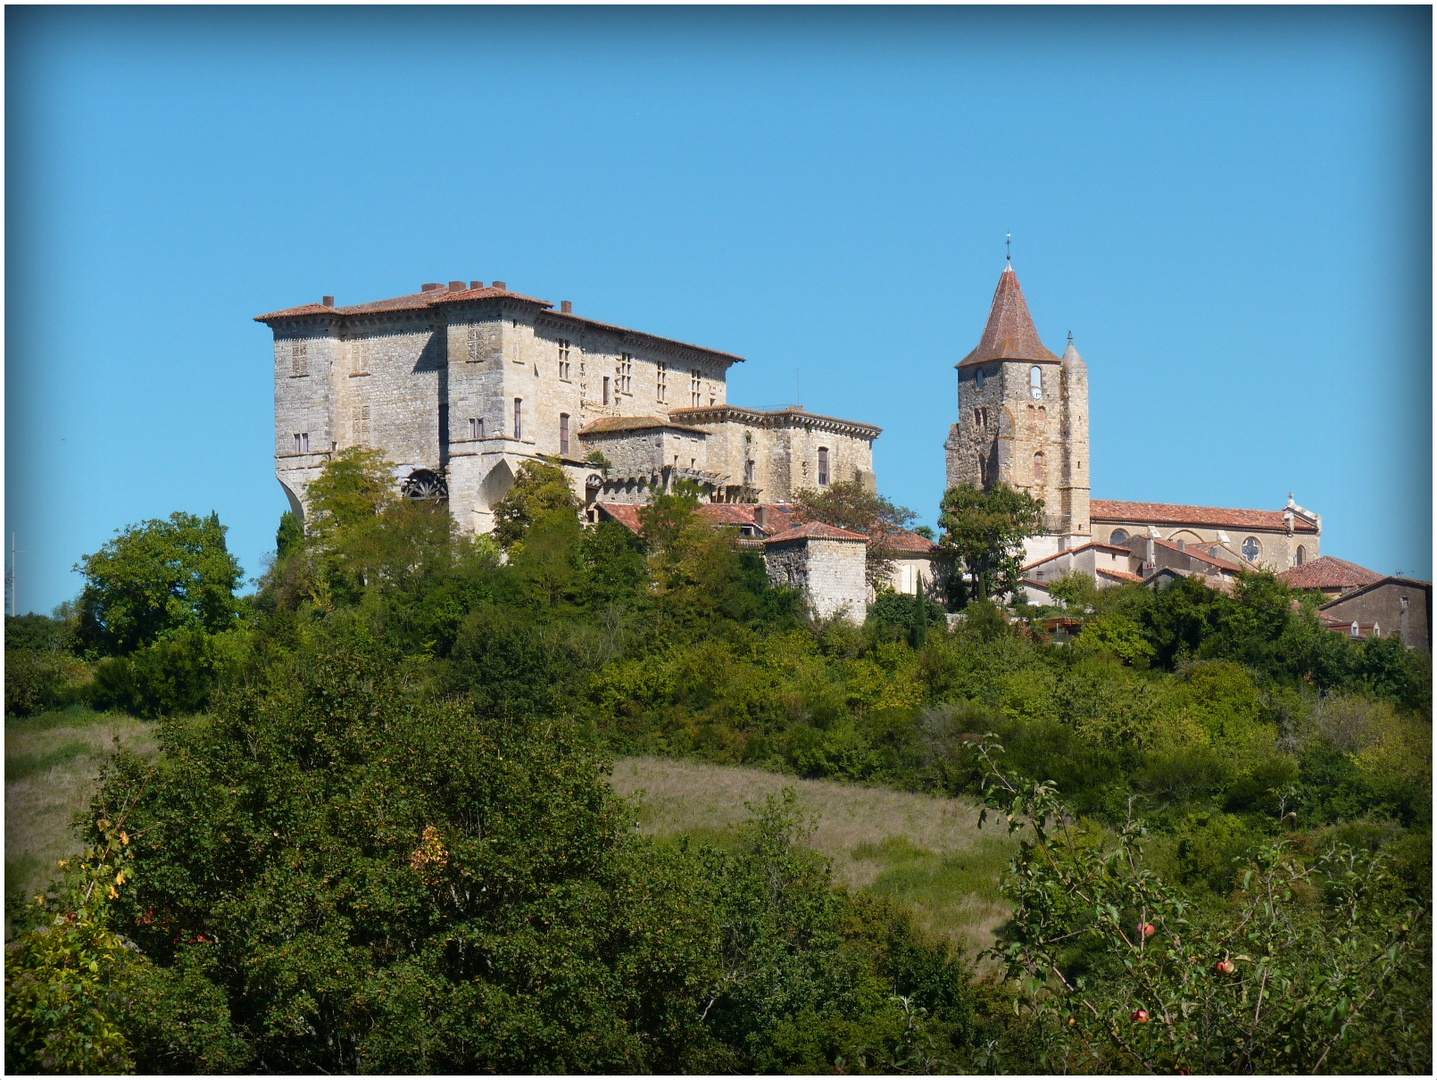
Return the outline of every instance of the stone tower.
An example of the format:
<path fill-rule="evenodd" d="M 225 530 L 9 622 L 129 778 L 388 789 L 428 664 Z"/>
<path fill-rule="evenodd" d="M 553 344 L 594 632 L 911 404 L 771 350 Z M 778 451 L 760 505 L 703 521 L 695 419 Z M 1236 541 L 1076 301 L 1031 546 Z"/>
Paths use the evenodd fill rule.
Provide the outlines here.
<path fill-rule="evenodd" d="M 1045 347 L 1039 338 L 1017 277 L 1010 263 L 1000 276 L 987 323 L 978 346 L 956 365 L 958 373 L 958 422 L 952 426 L 946 445 L 948 487 L 966 483 L 987 491 L 999 480 L 1043 500 L 1045 543 L 1030 546 L 1030 556 L 1074 546 L 1090 539 L 1087 372 L 1085 363 L 1071 342 L 1061 359 Z"/>

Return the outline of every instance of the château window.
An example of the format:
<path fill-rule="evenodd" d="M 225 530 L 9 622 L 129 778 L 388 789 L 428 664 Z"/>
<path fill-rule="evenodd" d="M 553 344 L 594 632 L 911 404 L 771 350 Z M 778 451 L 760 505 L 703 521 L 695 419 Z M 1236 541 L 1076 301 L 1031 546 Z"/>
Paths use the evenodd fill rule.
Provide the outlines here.
<path fill-rule="evenodd" d="M 1305 564 L 1306 558 L 1305 547 L 1301 545 L 1297 547 L 1295 557 L 1295 565 L 1300 566 Z"/>
<path fill-rule="evenodd" d="M 755 482 L 755 463 L 752 459 L 745 462 L 744 477 L 744 482 L 746 486 L 752 487 Z"/>
<path fill-rule="evenodd" d="M 976 387 L 979 391 L 983 389 L 985 376 L 982 368 L 980 368 L 976 371 L 975 376 Z"/>
<path fill-rule="evenodd" d="M 309 452 L 309 436 L 307 432 L 304 433 L 294 433 L 293 438 L 293 452 L 297 454 L 304 454 Z"/>
<path fill-rule="evenodd" d="M 666 400 L 666 388 L 667 366 L 665 361 L 658 361 L 656 365 L 656 401 L 663 404 Z"/>
<path fill-rule="evenodd" d="M 632 354 L 622 353 L 617 368 L 617 383 L 615 388 L 618 393 L 628 395 L 632 394 Z"/>
<path fill-rule="evenodd" d="M 308 375 L 307 349 L 307 342 L 300 341 L 291 343 L 291 377 L 302 377 Z"/>
<path fill-rule="evenodd" d="M 702 374 L 700 369 L 691 369 L 691 403 L 692 407 L 701 407 L 701 389 L 702 391 L 701 378 Z"/>
<path fill-rule="evenodd" d="M 602 380 L 602 403 L 608 406 L 611 402 L 611 380 L 609 376 L 604 376 Z"/>
<path fill-rule="evenodd" d="M 570 342 L 566 339 L 558 339 L 558 377 L 565 382 L 570 380 Z"/>
<path fill-rule="evenodd" d="M 480 327 L 476 324 L 468 326 L 467 342 L 468 348 L 468 360 L 474 362 L 480 360 L 481 350 Z"/>
<path fill-rule="evenodd" d="M 522 398 L 514 398 L 514 404 L 513 427 L 513 437 L 516 439 L 522 439 Z"/>
<path fill-rule="evenodd" d="M 1045 481 L 1046 477 L 1046 466 L 1045 455 L 1043 451 L 1036 451 L 1033 456 L 1033 477 L 1034 481 L 1040 483 Z"/>
<path fill-rule="evenodd" d="M 569 424 L 570 418 L 569 414 L 561 413 L 559 417 L 559 453 L 567 456 L 570 452 Z"/>
<path fill-rule="evenodd" d="M 1125 530 L 1120 528 L 1112 531 L 1110 538 L 1110 543 L 1115 546 L 1124 544 L 1129 538 L 1129 533 Z"/>
<path fill-rule="evenodd" d="M 1244 557 L 1250 562 L 1256 562 L 1261 553 L 1261 546 L 1256 537 L 1249 536 L 1242 542 L 1241 551 Z"/>
<path fill-rule="evenodd" d="M 1030 370 L 1030 384 L 1031 396 L 1035 399 L 1041 399 L 1043 395 L 1042 370 L 1041 367 L 1034 365 Z"/>
<path fill-rule="evenodd" d="M 821 446 L 818 450 L 818 484 L 825 487 L 829 481 L 829 449 Z"/>
<path fill-rule="evenodd" d="M 483 418 L 469 418 L 468 422 L 469 434 L 469 438 L 475 440 L 484 438 L 484 423 Z"/>

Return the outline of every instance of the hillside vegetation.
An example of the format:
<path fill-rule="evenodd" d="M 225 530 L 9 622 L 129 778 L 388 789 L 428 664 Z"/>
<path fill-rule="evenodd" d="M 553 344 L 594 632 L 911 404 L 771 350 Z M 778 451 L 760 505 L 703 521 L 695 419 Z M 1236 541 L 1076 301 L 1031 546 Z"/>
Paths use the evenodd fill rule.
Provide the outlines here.
<path fill-rule="evenodd" d="M 498 540 L 456 537 L 443 507 L 395 498 L 384 462 L 366 450 L 339 453 L 312 489 L 307 527 L 287 517 L 257 594 L 241 599 L 218 521 L 181 515 L 128 528 L 85 562 L 86 590 L 56 618 L 7 623 L 7 713 L 20 717 L 77 704 L 145 717 L 161 754 L 120 753 L 105 771 L 76 837 L 82 850 L 45 897 L 21 910 L 7 960 L 7 1063 L 12 1071 L 303 1072 L 1430 1072 L 1431 1062 L 1431 661 L 1388 638 L 1354 642 L 1322 628 L 1311 603 L 1266 574 L 1247 574 L 1230 596 L 1188 579 L 1166 589 L 1053 587 L 1082 630 L 1070 645 L 1047 642 L 1031 612 L 974 599 L 952 631 L 927 602 L 885 593 L 862 626 L 810 618 L 798 594 L 769 584 L 760 558 L 698 520 L 682 491 L 643 508 L 641 537 L 613 524 L 582 528 L 561 472 L 529 464 L 499 510 Z M 39 769 L 79 736 L 18 752 Z M 647 808 L 619 794 L 647 788 Z"/>
<path fill-rule="evenodd" d="M 994 946 L 994 932 L 1011 911 L 997 891 L 1002 871 L 1016 846 L 1002 829 L 978 830 L 979 807 L 968 801 L 843 782 L 800 779 L 765 770 L 650 757 L 618 758 L 611 779 L 618 793 L 638 798 L 638 820 L 645 833 L 666 841 L 685 836 L 726 845 L 755 808 L 791 789 L 800 818 L 810 827 L 803 842 L 831 861 L 835 881 L 854 889 L 867 889 L 902 902 L 925 933 L 947 939 L 971 956 Z"/>

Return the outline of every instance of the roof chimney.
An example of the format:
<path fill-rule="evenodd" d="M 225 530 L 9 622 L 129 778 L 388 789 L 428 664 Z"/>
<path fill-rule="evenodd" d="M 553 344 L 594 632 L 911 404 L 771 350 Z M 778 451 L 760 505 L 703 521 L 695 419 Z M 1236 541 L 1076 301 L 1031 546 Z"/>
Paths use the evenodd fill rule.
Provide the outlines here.
<path fill-rule="evenodd" d="M 572 314 L 572 302 L 568 300 L 561 300 L 560 304 L 561 308 L 561 313 L 566 314 Z"/>
<path fill-rule="evenodd" d="M 322 298 L 323 306 L 331 308 L 335 307 L 335 297 L 327 295 Z"/>
<path fill-rule="evenodd" d="M 461 280 L 451 280 L 449 283 L 449 291 L 464 291 L 466 287 L 465 282 Z"/>
<path fill-rule="evenodd" d="M 480 289 L 484 287 L 483 281 L 479 280 L 473 280 L 469 282 L 469 289 Z"/>
<path fill-rule="evenodd" d="M 496 289 L 503 290 L 507 289 L 506 283 L 503 281 L 495 280 L 492 287 Z"/>
<path fill-rule="evenodd" d="M 432 282 L 430 283 L 424 283 L 421 288 L 423 292 L 427 293 L 434 291 L 444 289 L 443 283 Z"/>

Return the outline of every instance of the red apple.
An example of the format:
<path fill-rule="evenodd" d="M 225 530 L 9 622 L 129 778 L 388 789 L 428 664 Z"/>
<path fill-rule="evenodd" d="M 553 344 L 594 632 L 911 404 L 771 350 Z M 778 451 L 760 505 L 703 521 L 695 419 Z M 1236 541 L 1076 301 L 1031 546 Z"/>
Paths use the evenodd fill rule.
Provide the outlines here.
<path fill-rule="evenodd" d="M 1150 1020 L 1147 1010 L 1139 1008 L 1132 1013 L 1132 1021 L 1136 1023 L 1146 1023 Z"/>
<path fill-rule="evenodd" d="M 1143 923 L 1139 925 L 1139 930 L 1144 937 L 1149 937 L 1156 933 L 1156 928 L 1154 924 L 1150 923 Z"/>
<path fill-rule="evenodd" d="M 1216 965 L 1216 969 L 1218 973 L 1225 975 L 1232 974 L 1235 970 L 1235 966 L 1230 960 L 1221 960 Z"/>

